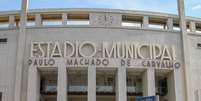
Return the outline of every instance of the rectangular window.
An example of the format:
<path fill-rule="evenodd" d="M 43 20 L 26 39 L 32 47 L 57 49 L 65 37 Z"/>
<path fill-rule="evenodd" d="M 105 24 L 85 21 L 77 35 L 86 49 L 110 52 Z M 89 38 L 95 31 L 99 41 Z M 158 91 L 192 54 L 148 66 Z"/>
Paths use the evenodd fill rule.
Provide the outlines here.
<path fill-rule="evenodd" d="M 2 93 L 0 91 L 0 101 L 2 101 Z"/>
<path fill-rule="evenodd" d="M 7 43 L 7 38 L 0 38 L 0 43 Z"/>
<path fill-rule="evenodd" d="M 201 48 L 201 43 L 197 43 L 197 46 L 200 50 Z"/>
<path fill-rule="evenodd" d="M 68 18 L 67 25 L 90 25 L 89 18 L 89 14 L 68 14 Z"/>
<path fill-rule="evenodd" d="M 4 23 L 0 22 L 0 28 L 8 28 L 9 26 L 9 25 L 6 21 L 5 23 L 3 22 Z"/>

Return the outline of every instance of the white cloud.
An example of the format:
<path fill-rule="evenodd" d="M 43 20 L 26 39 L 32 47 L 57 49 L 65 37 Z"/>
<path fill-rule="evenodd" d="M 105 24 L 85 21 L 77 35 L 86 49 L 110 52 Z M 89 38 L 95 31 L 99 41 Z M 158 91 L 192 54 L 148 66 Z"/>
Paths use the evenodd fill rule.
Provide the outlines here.
<path fill-rule="evenodd" d="M 201 9 L 201 4 L 198 4 L 194 6 L 193 5 L 192 10 L 196 10 Z"/>

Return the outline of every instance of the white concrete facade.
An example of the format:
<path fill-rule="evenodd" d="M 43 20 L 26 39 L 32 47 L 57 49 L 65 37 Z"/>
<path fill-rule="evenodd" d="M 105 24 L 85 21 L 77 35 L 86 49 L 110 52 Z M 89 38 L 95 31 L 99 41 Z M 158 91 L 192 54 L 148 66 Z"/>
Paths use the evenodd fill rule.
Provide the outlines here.
<path fill-rule="evenodd" d="M 42 95 L 47 93 L 41 92 L 42 85 L 45 73 L 53 73 L 52 71 L 57 74 L 57 83 L 56 94 L 51 92 L 54 101 L 99 101 L 103 100 L 108 101 L 130 101 L 137 96 L 155 96 L 158 92 L 158 85 L 157 80 L 162 77 L 166 79 L 167 89 L 167 94 L 160 98 L 160 101 L 165 101 L 165 99 L 169 101 L 200 101 L 201 97 L 200 88 L 201 81 L 200 77 L 201 55 L 201 35 L 199 32 L 201 28 L 200 19 L 185 17 L 183 4 L 183 0 L 178 0 L 180 16 L 167 14 L 134 11 L 120 10 L 94 9 L 63 9 L 41 10 L 35 10 L 27 11 L 27 0 L 23 0 L 22 12 L 0 12 L 0 21 L 9 23 L 7 28 L 0 28 L 0 40 L 6 38 L 8 42 L 1 41 L 0 46 L 0 93 L 2 93 L 2 101 L 43 101 Z M 72 46 L 85 41 L 93 42 L 97 48 L 97 56 L 86 58 L 107 59 L 112 63 L 107 66 L 90 65 L 84 66 L 77 65 L 71 66 L 66 65 L 66 59 L 71 58 L 75 58 L 80 59 L 82 54 L 87 54 L 94 51 L 93 49 L 86 52 L 85 48 L 76 46 L 75 49 L 80 48 L 71 57 L 53 58 L 56 63 L 52 66 L 41 66 L 31 65 L 30 61 L 36 58 L 31 57 L 31 46 L 33 42 L 58 42 L 61 46 L 64 41 L 73 42 Z M 152 45 L 171 46 L 175 47 L 171 52 L 172 59 L 172 61 L 179 61 L 181 66 L 178 68 L 158 68 L 150 66 L 142 66 L 137 63 L 146 60 L 140 55 L 148 56 L 155 50 L 150 48 L 150 51 L 144 51 L 140 54 L 138 49 L 135 54 L 139 55 L 133 57 L 131 65 L 136 64 L 135 66 L 127 66 L 119 65 L 119 61 L 122 59 L 128 59 L 132 57 L 126 57 L 126 54 L 132 54 L 132 52 L 127 50 L 124 57 L 117 53 L 117 57 L 105 58 L 98 54 L 101 50 L 101 45 L 96 44 L 107 42 L 111 50 L 111 43 L 117 42 L 121 43 L 125 42 L 129 43 L 137 43 L 134 47 L 138 47 L 142 43 Z M 103 72 L 109 75 L 114 75 L 114 91 L 109 93 L 107 92 L 98 93 L 99 82 L 97 78 L 100 71 L 109 71 L 109 73 Z M 84 85 L 79 85 L 84 92 L 77 94 L 77 92 L 70 92 L 70 86 L 72 86 L 70 83 L 71 69 L 80 70 L 85 70 L 87 80 L 79 83 Z M 136 91 L 138 83 L 134 82 L 136 93 L 129 93 L 130 87 L 128 74 L 132 74 L 134 78 L 138 76 L 141 88 L 140 93 Z M 46 20 L 51 22 L 57 21 L 61 22 L 61 25 L 45 25 Z M 152 28 L 151 25 L 156 24 L 161 26 L 161 28 Z M 123 23 L 131 23 L 135 26 L 123 26 Z M 70 25 L 76 20 L 80 21 L 78 24 Z M 179 26 L 174 26 L 180 24 L 180 31 L 174 29 Z M 16 21 L 20 16 L 20 26 Z M 104 91 L 110 90 L 112 88 L 106 84 L 108 88 Z M 47 59 L 42 56 L 36 59 Z M 28 22 L 35 23 L 32 25 L 27 25 Z M 79 54 L 79 50 L 83 50 L 83 52 Z M 63 49 L 61 55 L 64 55 Z M 42 54 L 42 51 L 36 54 Z M 158 58 L 163 57 L 155 55 Z M 81 72 L 75 72 L 78 74 Z M 91 46 L 86 48 L 91 48 Z"/>

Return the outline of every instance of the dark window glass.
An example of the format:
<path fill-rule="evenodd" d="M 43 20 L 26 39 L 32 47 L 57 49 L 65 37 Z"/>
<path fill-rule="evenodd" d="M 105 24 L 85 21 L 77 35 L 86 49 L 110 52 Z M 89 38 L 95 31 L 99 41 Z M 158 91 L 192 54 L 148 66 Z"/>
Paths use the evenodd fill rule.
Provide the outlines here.
<path fill-rule="evenodd" d="M 158 81 L 158 92 L 160 96 L 165 96 L 168 92 L 167 82 L 167 78 L 165 78 Z"/>
<path fill-rule="evenodd" d="M 7 38 L 0 38 L 0 43 L 6 43 L 7 42 Z"/>
<path fill-rule="evenodd" d="M 200 48 L 201 48 L 201 43 L 197 43 L 197 47 Z"/>
<path fill-rule="evenodd" d="M 0 91 L 0 101 L 2 101 L 2 93 Z"/>

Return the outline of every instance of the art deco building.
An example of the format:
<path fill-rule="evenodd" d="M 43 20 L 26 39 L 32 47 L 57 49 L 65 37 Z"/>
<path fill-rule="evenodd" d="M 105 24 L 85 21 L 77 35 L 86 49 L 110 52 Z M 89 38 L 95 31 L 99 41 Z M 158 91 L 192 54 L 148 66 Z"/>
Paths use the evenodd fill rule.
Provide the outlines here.
<path fill-rule="evenodd" d="M 180 2 L 180 15 L 175 15 L 162 13 L 135 11 L 107 9 L 44 9 L 27 11 L 26 6 L 26 0 L 23 0 L 24 4 L 21 11 L 0 12 L 0 101 L 135 101 L 136 97 L 147 96 L 159 96 L 160 101 L 201 101 L 201 48 L 201 19 L 189 17 L 185 17 L 182 7 L 182 0 Z"/>

